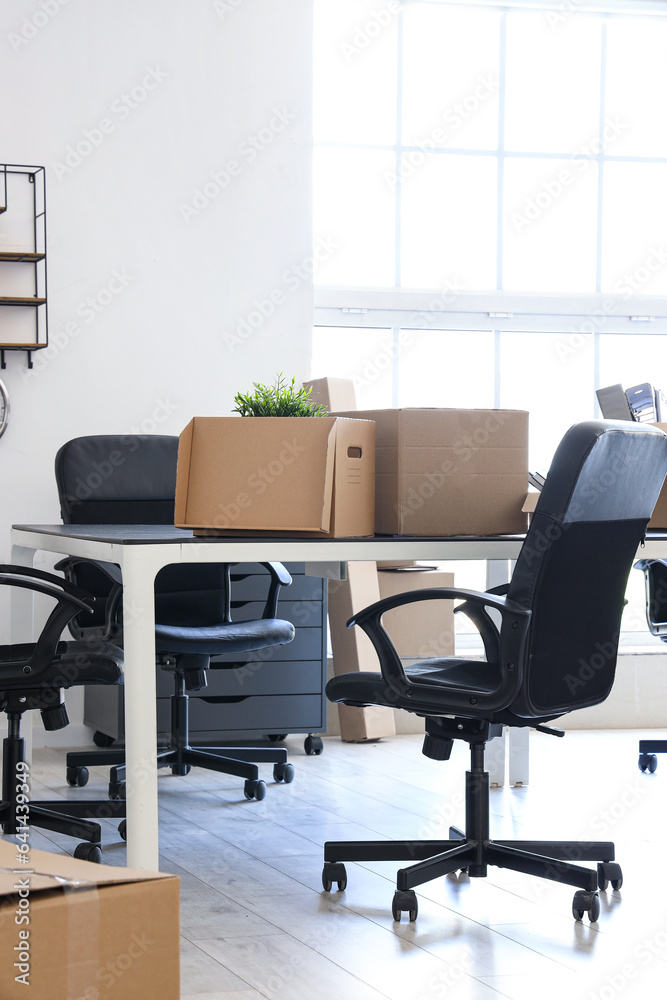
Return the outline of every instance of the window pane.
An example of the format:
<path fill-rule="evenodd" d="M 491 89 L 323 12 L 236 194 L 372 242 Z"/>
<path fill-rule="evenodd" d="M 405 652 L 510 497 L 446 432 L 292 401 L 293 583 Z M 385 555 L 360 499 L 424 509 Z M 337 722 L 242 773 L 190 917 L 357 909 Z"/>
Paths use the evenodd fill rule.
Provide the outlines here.
<path fill-rule="evenodd" d="M 505 161 L 504 186 L 504 240 L 503 287 L 508 290 L 565 292 L 596 291 L 597 187 L 598 165 L 587 160 L 509 159 Z"/>
<path fill-rule="evenodd" d="M 355 386 L 357 408 L 362 409 L 393 407 L 393 369 L 396 350 L 391 330 L 381 329 L 372 330 L 349 328 L 317 327 L 314 332 L 313 343 L 312 378 L 331 377 L 353 379 Z"/>
<path fill-rule="evenodd" d="M 667 249 L 665 245 L 665 234 L 667 230 L 667 200 L 665 196 L 666 168 L 664 164 L 644 163 L 609 163 L 605 166 L 604 187 L 604 238 L 602 248 L 602 290 L 629 295 L 633 292 L 665 294 L 667 290 Z"/>
<path fill-rule="evenodd" d="M 315 51 L 314 70 L 314 94 L 315 106 L 314 131 L 316 140 L 369 144 L 393 144 L 396 140 L 397 13 L 395 4 L 380 4 L 363 0 L 318 0 L 315 5 L 314 32 Z"/>
<path fill-rule="evenodd" d="M 530 470 L 548 471 L 556 447 L 567 430 L 574 422 L 593 418 L 595 401 L 593 370 L 593 337 L 576 337 L 571 334 L 502 333 L 501 340 L 500 404 L 502 408 L 529 410 Z"/>
<path fill-rule="evenodd" d="M 318 268 L 317 279 L 319 284 L 385 286 L 394 284 L 395 266 L 395 235 L 393 194 L 386 179 L 387 175 L 395 172 L 395 156 L 388 152 L 321 148 L 314 153 L 314 223 L 316 236 L 325 237 L 337 245 L 334 253 Z"/>
<path fill-rule="evenodd" d="M 430 330 L 402 330 L 405 345 L 399 356 L 398 393 L 398 405 L 405 407 L 443 407 L 494 408 L 494 365 L 493 332 L 461 332 Z"/>
<path fill-rule="evenodd" d="M 667 394 L 667 336 L 636 335 L 600 335 L 600 386 L 620 384 L 626 389 L 647 381 Z"/>
<path fill-rule="evenodd" d="M 600 18 L 588 18 L 578 14 L 556 21 L 549 11 L 531 12 L 513 12 L 507 16 L 507 41 L 506 56 L 507 78 L 505 121 L 505 149 L 512 150 L 573 153 L 582 146 L 588 146 L 599 134 L 601 42 L 602 23 Z"/>
<path fill-rule="evenodd" d="M 451 282 L 468 289 L 488 289 L 496 287 L 496 244 L 497 170 L 495 158 L 441 154 L 407 153 L 403 160 L 403 173 L 410 176 L 402 184 L 402 286 L 419 288 L 440 288 Z"/>
<path fill-rule="evenodd" d="M 665 105 L 665 61 L 667 50 L 667 23 L 664 17 L 647 17 L 641 20 L 628 18 L 611 18 L 607 30 L 607 75 L 605 95 L 606 117 L 616 125 L 618 134 L 612 146 L 608 144 L 608 151 L 616 155 L 667 156 L 667 109 Z"/>
<path fill-rule="evenodd" d="M 477 148 L 496 149 L 498 140 L 499 44 L 500 13 L 493 11 L 466 10 L 459 7 L 448 8 L 436 4 L 417 4 L 405 6 L 403 18 L 403 74 L 402 141 L 407 145 L 434 145 L 472 149 Z"/>

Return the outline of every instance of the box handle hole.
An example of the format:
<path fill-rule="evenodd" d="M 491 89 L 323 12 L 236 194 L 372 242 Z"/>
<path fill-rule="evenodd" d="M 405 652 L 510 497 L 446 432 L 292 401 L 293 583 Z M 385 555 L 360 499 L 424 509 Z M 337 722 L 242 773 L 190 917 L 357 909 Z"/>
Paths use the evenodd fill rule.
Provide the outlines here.
<path fill-rule="evenodd" d="M 349 446 L 347 452 L 348 458 L 355 459 L 360 459 L 362 455 L 362 451 L 361 447 L 355 446 Z"/>

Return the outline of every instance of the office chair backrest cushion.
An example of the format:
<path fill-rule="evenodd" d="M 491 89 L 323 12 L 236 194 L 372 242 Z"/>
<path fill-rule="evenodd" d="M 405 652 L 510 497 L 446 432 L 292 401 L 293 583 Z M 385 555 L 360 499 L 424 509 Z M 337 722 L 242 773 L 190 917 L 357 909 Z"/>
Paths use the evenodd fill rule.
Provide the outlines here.
<path fill-rule="evenodd" d="M 177 436 L 157 435 L 94 435 L 72 439 L 60 448 L 55 458 L 55 471 L 63 523 L 70 524 L 174 524 L 175 487 L 179 440 Z M 159 622 L 197 627 L 222 622 L 226 613 L 228 593 L 224 567 L 216 564 L 171 565 L 160 571 L 156 580 L 156 617 Z M 112 587 L 107 578 L 93 566 L 79 566 L 76 572 L 77 582 L 99 600 L 93 614 L 84 624 L 99 626 L 103 620 L 104 603 Z"/>
<path fill-rule="evenodd" d="M 573 426 L 559 444 L 511 580 L 508 597 L 532 609 L 525 668 L 527 673 L 520 695 L 510 708 L 516 715 L 529 718 L 552 717 L 605 700 L 614 680 L 621 618 L 628 575 L 667 473 L 667 435 L 650 426 L 621 421 L 591 421 Z"/>
<path fill-rule="evenodd" d="M 62 519 L 65 524 L 173 524 L 178 446 L 178 437 L 157 435 L 138 436 L 118 435 L 96 435 L 73 439 L 61 447 L 56 456 L 55 467 Z"/>
<path fill-rule="evenodd" d="M 646 559 L 638 561 L 635 568 L 642 570 L 645 578 L 646 608 L 647 623 L 652 634 L 658 636 L 663 642 L 667 642 L 667 561 L 659 559 Z"/>

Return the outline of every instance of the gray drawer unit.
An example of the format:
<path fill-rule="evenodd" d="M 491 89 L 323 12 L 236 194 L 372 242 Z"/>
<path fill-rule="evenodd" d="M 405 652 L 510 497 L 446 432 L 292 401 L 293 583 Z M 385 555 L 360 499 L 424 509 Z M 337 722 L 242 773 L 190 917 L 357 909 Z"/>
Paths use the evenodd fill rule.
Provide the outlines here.
<path fill-rule="evenodd" d="M 224 745 L 232 739 L 251 739 L 300 733 L 324 732 L 326 725 L 326 703 L 324 688 L 326 682 L 327 622 L 326 587 L 321 579 L 305 576 L 303 564 L 286 564 L 294 583 L 282 590 L 277 615 L 295 624 L 295 639 L 289 644 L 239 656 L 230 654 L 214 658 L 207 674 L 208 684 L 204 691 L 190 693 L 190 737 L 193 745 Z M 95 742 L 103 746 L 124 737 L 122 692 L 115 688 L 89 686 L 85 688 L 84 722 L 96 731 Z M 242 620 L 261 615 L 268 590 L 268 572 L 257 564 L 239 564 L 232 569 L 232 618 Z M 168 671 L 157 669 L 157 710 L 159 738 L 163 741 L 169 736 L 170 702 L 173 686 L 172 676 Z"/>

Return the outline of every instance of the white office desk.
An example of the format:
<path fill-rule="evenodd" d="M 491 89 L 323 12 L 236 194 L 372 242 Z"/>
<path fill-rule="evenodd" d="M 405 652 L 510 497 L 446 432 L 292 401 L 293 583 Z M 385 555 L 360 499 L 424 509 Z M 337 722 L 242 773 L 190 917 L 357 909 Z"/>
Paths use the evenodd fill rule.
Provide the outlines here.
<path fill-rule="evenodd" d="M 261 537 L 195 538 L 191 532 L 163 526 L 16 525 L 12 530 L 12 562 L 31 566 L 37 550 L 114 562 L 122 568 L 125 675 L 125 727 L 127 778 L 127 866 L 158 871 L 157 749 L 154 593 L 155 576 L 164 566 L 177 563 L 266 562 L 340 563 L 349 561 L 404 560 L 511 560 L 517 557 L 522 541 L 522 536 L 497 536 L 482 538 L 418 538 L 306 539 Z M 24 627 L 29 614 L 27 591 L 15 589 L 12 611 L 15 628 Z M 645 557 L 667 555 L 667 534 L 649 541 L 640 554 Z"/>

